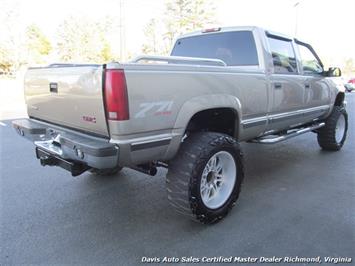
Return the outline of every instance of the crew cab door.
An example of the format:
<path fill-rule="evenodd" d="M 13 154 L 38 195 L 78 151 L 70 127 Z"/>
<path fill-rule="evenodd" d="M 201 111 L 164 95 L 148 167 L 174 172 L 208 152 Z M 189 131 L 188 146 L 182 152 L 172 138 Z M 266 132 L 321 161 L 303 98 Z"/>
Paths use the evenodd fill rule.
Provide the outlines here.
<path fill-rule="evenodd" d="M 329 107 L 330 99 L 330 88 L 323 75 L 323 66 L 321 62 L 311 46 L 302 42 L 296 41 L 296 46 L 298 50 L 300 59 L 301 67 L 301 73 L 305 80 L 305 93 L 304 97 L 305 107 L 313 112 L 307 112 L 307 119 L 311 120 L 319 116 L 327 111 Z"/>
<path fill-rule="evenodd" d="M 291 126 L 295 126 L 303 121 L 302 116 L 303 110 L 305 107 L 304 101 L 305 89 L 304 82 L 306 78 L 299 74 L 299 69 L 297 63 L 296 56 L 292 40 L 290 39 L 267 33 L 267 37 L 269 48 L 272 58 L 273 70 L 270 76 L 270 98 L 270 109 L 268 119 L 268 130 L 280 130 L 285 129 Z"/>

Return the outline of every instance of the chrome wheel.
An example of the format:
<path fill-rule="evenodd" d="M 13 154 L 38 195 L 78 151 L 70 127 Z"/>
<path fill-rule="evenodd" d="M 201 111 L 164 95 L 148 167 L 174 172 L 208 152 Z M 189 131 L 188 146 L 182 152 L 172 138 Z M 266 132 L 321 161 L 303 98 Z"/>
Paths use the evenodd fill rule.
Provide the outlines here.
<path fill-rule="evenodd" d="M 228 199 L 232 193 L 236 181 L 237 171 L 236 164 L 234 159 L 232 155 L 225 151 L 220 151 L 212 156 L 207 163 L 202 173 L 201 181 L 200 186 L 200 192 L 202 200 L 205 206 L 211 209 L 216 209 L 222 206 Z"/>
<path fill-rule="evenodd" d="M 335 138 L 337 143 L 340 143 L 342 140 L 344 136 L 346 128 L 346 123 L 344 115 L 340 115 L 336 124 L 335 133 Z"/>

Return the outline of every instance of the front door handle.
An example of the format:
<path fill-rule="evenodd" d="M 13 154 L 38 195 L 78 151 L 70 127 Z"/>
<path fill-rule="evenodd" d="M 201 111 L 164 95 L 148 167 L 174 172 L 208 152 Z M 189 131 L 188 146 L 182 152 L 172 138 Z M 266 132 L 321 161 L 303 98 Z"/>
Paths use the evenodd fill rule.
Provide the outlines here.
<path fill-rule="evenodd" d="M 305 88 L 308 89 L 310 88 L 310 84 L 305 84 Z"/>
<path fill-rule="evenodd" d="M 282 84 L 280 83 L 275 83 L 274 86 L 275 89 L 281 89 L 282 88 Z"/>

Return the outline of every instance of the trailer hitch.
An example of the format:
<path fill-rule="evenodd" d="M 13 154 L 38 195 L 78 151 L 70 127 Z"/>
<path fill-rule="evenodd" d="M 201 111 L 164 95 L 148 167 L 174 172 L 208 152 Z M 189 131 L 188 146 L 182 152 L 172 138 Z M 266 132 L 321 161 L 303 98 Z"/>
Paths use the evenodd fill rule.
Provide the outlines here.
<path fill-rule="evenodd" d="M 40 162 L 40 163 L 42 166 L 46 166 L 47 165 L 52 166 L 56 165 L 56 160 L 52 157 L 47 156 L 43 156 L 39 158 Z"/>
<path fill-rule="evenodd" d="M 36 148 L 36 157 L 40 160 L 40 164 L 43 166 L 58 166 L 70 172 L 71 172 L 72 176 L 77 176 L 83 173 L 87 170 L 92 168 L 87 165 L 83 163 L 77 161 L 67 160 L 59 157 L 44 150 L 37 147 Z"/>

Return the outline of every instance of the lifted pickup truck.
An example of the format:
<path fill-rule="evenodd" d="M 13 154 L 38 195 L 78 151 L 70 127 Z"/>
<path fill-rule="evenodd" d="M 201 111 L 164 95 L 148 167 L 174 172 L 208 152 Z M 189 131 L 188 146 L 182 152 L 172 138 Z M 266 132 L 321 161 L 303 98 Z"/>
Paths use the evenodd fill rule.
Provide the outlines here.
<path fill-rule="evenodd" d="M 33 141 L 36 147 L 36 154 L 42 165 L 56 165 L 68 170 L 75 176 L 88 170 L 100 175 L 116 174 L 124 166 L 152 175 L 156 174 L 158 167 L 168 167 L 166 182 L 168 198 L 172 206 L 178 211 L 204 223 L 214 223 L 222 219 L 234 205 L 239 195 L 244 174 L 241 148 L 238 143 L 244 141 L 265 144 L 276 143 L 307 132 L 315 132 L 321 149 L 335 151 L 340 150 L 346 139 L 348 125 L 343 92 L 338 89 L 331 77 L 340 76 L 340 68 L 324 69 L 321 61 L 311 46 L 296 39 L 256 27 L 233 27 L 211 29 L 181 36 L 176 42 L 169 57 L 141 56 L 126 64 L 112 63 L 102 65 L 90 64 L 56 64 L 41 68 L 29 68 L 25 78 L 25 95 L 29 118 L 13 121 L 13 126 L 20 135 Z"/>

